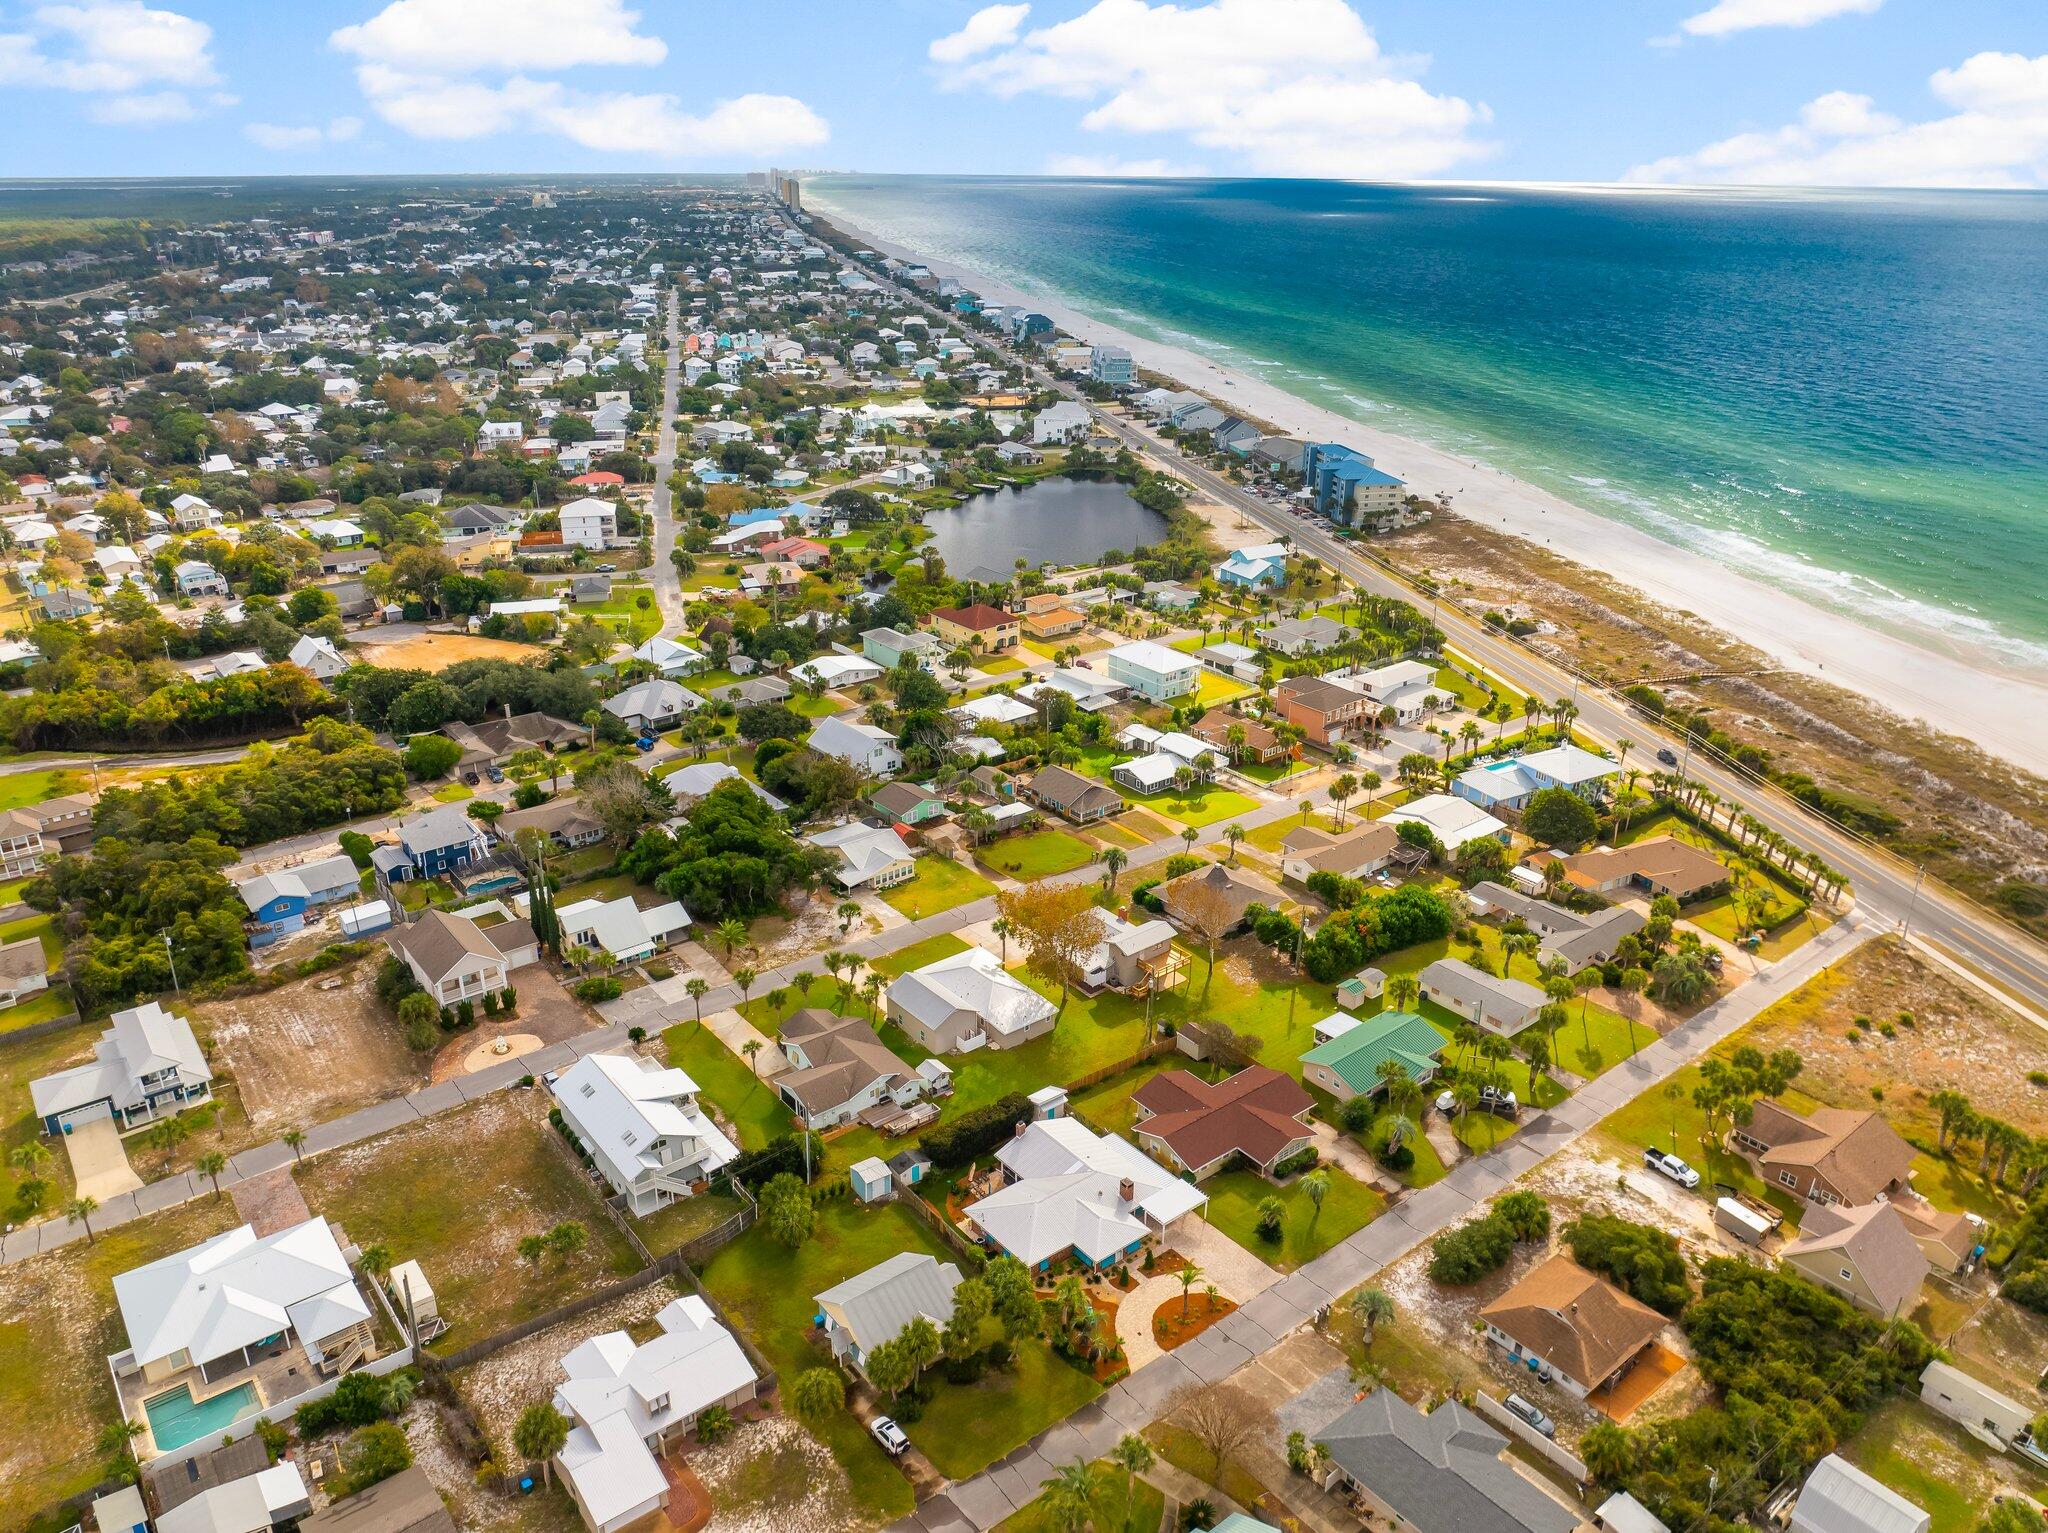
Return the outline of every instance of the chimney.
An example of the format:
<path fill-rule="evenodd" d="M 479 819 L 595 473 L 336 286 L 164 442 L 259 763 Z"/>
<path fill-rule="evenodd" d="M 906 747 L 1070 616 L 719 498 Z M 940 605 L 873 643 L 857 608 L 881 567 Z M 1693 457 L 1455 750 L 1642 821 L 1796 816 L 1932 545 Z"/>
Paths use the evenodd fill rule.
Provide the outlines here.
<path fill-rule="evenodd" d="M 1135 1189 L 1134 1182 L 1128 1177 L 1121 1180 L 1119 1186 L 1119 1197 L 1122 1202 L 1129 1203 L 1135 1201 Z"/>
<path fill-rule="evenodd" d="M 1025 1121 L 1021 1121 L 1016 1124 L 1013 1135 L 1014 1138 L 1021 1139 L 1026 1134 L 1027 1124 Z"/>
<path fill-rule="evenodd" d="M 512 710 L 510 702 L 506 701 L 502 706 L 503 716 L 508 723 L 512 717 Z"/>

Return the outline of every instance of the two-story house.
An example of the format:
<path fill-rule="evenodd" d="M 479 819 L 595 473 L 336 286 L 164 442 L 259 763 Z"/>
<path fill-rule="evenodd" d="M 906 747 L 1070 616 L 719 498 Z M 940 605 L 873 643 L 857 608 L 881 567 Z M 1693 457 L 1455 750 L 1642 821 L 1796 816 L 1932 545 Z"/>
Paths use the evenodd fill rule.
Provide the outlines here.
<path fill-rule="evenodd" d="M 1285 721 L 1302 729 L 1307 741 L 1327 749 L 1359 732 L 1361 722 L 1378 717 L 1378 706 L 1370 697 L 1315 676 L 1303 676 L 1285 679 L 1274 692 L 1276 709 Z"/>
<path fill-rule="evenodd" d="M 96 1045 L 92 1062 L 31 1081 L 30 1090 L 36 1116 L 48 1134 L 66 1133 L 78 1125 L 109 1117 L 124 1131 L 209 1097 L 213 1073 L 189 1023 L 154 1001 L 116 1014 Z"/>
<path fill-rule="evenodd" d="M 394 867 L 386 871 L 396 882 L 406 877 L 431 878 L 451 873 L 486 856 L 487 846 L 481 826 L 459 805 L 444 805 L 402 822 L 397 829 L 406 872 Z"/>
<path fill-rule="evenodd" d="M 598 1053 L 584 1056 L 555 1079 L 554 1092 L 564 1119 L 612 1189 L 625 1199 L 629 1212 L 640 1216 L 705 1190 L 711 1178 L 737 1157 L 740 1151 L 699 1106 L 697 1084 L 681 1069 L 660 1067 L 640 1056 Z"/>

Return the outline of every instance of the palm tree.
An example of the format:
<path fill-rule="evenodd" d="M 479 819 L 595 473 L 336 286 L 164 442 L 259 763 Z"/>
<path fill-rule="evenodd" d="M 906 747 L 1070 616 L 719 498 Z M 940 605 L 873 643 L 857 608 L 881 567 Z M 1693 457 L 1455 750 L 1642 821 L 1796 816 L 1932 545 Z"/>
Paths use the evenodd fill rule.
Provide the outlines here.
<path fill-rule="evenodd" d="M 1359 1289 L 1349 1300 L 1348 1307 L 1361 1323 L 1364 1345 L 1369 1348 L 1372 1344 L 1378 1326 L 1392 1321 L 1395 1315 L 1394 1300 L 1383 1290 L 1375 1286 Z"/>
<path fill-rule="evenodd" d="M 734 984 L 740 990 L 743 1005 L 745 1004 L 752 985 L 758 977 L 753 969 L 744 966 L 733 971 L 731 975 Z"/>
<path fill-rule="evenodd" d="M 1412 974 L 1397 974 L 1387 980 L 1384 989 L 1388 1008 L 1398 1012 L 1413 1012 L 1419 1001 L 1421 989 L 1418 977 Z"/>
<path fill-rule="evenodd" d="M 9 1155 L 10 1163 L 24 1180 L 39 1180 L 54 1158 L 52 1152 L 39 1141 L 30 1140 L 15 1148 Z"/>
<path fill-rule="evenodd" d="M 544 1472 L 544 1483 L 551 1485 L 552 1458 L 561 1451 L 566 1442 L 569 1424 L 565 1417 L 548 1402 L 538 1402 L 526 1408 L 516 1422 L 513 1437 L 515 1450 L 528 1462 L 540 1462 Z"/>
<path fill-rule="evenodd" d="M 1001 962 L 1007 968 L 1007 940 L 1013 929 L 1007 918 L 998 916 L 991 923 L 991 932 L 998 937 L 1001 950 Z M 828 955 L 828 965 L 831 959 L 834 955 Z"/>
<path fill-rule="evenodd" d="M 849 900 L 842 902 L 836 907 L 835 915 L 839 923 L 842 939 L 849 934 L 852 926 L 861 917 L 862 909 L 857 903 Z"/>
<path fill-rule="evenodd" d="M 1193 1285 L 1205 1275 L 1203 1269 L 1197 1264 L 1188 1262 L 1175 1275 L 1183 1289 L 1183 1305 L 1182 1320 L 1186 1320 L 1188 1313 L 1190 1295 Z"/>
<path fill-rule="evenodd" d="M 1094 1485 L 1093 1471 L 1085 1460 L 1077 1458 L 1041 1484 L 1043 1494 L 1038 1503 L 1043 1521 L 1056 1533 L 1082 1533 L 1089 1523 Z"/>
<path fill-rule="evenodd" d="M 1307 1173 L 1302 1179 L 1301 1188 L 1312 1204 L 1311 1231 L 1313 1230 L 1331 1185 L 1331 1180 L 1329 1171 L 1320 1167 Z"/>
<path fill-rule="evenodd" d="M 1199 839 L 1199 833 L 1193 825 L 1184 826 L 1181 838 L 1191 852 Z"/>
<path fill-rule="evenodd" d="M 1358 786 L 1358 779 L 1349 773 L 1339 775 L 1327 788 L 1326 795 L 1337 811 L 1337 827 L 1340 831 L 1343 827 L 1343 811 L 1345 803 L 1356 793 Z"/>
<path fill-rule="evenodd" d="M 281 1137 L 283 1143 L 292 1150 L 295 1162 L 302 1160 L 302 1150 L 307 1138 L 306 1132 L 301 1128 L 294 1126 L 285 1130 Z"/>
<path fill-rule="evenodd" d="M 1105 871 L 1103 884 L 1106 891 L 1113 892 L 1117 876 L 1128 863 L 1128 855 L 1122 849 L 1112 846 L 1105 849 L 1100 858 Z M 1007 936 L 1007 924 L 998 919 L 998 924 L 1004 925 L 1004 935 Z"/>
<path fill-rule="evenodd" d="M 700 977 L 693 976 L 685 984 L 686 992 L 692 1000 L 696 1023 L 701 1029 L 701 1005 L 703 997 L 708 993 L 710 987 L 707 981 Z"/>
<path fill-rule="evenodd" d="M 207 1177 L 212 1183 L 215 1201 L 220 1197 L 220 1177 L 228 1167 L 228 1158 L 221 1150 L 215 1149 L 204 1152 L 197 1158 L 195 1169 L 199 1174 Z"/>
<path fill-rule="evenodd" d="M 717 940 L 723 945 L 726 958 L 730 960 L 735 950 L 747 944 L 747 930 L 745 924 L 736 918 L 728 917 L 720 921 L 716 930 Z"/>
<path fill-rule="evenodd" d="M 755 1063 L 756 1056 L 762 1051 L 763 1045 L 759 1038 L 749 1038 L 742 1044 L 741 1051 L 749 1063 L 750 1071 L 754 1073 L 758 1080 L 758 1068 Z"/>
<path fill-rule="evenodd" d="M 90 1222 L 90 1216 L 98 1210 L 97 1200 L 89 1195 L 81 1195 L 73 1198 L 65 1204 L 64 1211 L 68 1222 L 81 1224 L 85 1229 L 89 1244 L 97 1243 Z"/>
<path fill-rule="evenodd" d="M 1135 1491 L 1135 1477 L 1152 1466 L 1155 1456 L 1150 1444 L 1142 1437 L 1134 1433 L 1125 1433 L 1109 1454 L 1110 1461 L 1126 1473 L 1126 1494 L 1124 1500 L 1124 1533 L 1130 1533 L 1130 1518 Z"/>
<path fill-rule="evenodd" d="M 1237 863 L 1239 846 L 1246 838 L 1247 834 L 1241 824 L 1234 822 L 1226 826 L 1223 835 L 1231 846 L 1230 861 L 1233 866 Z"/>

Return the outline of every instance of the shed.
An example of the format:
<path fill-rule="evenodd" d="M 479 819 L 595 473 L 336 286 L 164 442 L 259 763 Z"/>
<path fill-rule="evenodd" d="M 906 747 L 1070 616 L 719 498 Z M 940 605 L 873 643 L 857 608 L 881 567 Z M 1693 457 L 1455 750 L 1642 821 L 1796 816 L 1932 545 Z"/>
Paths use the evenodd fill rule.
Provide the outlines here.
<path fill-rule="evenodd" d="M 1379 968 L 1367 968 L 1356 975 L 1341 982 L 1335 989 L 1335 999 L 1340 1009 L 1349 1010 L 1361 1007 L 1366 1000 L 1383 996 L 1387 977 Z"/>
<path fill-rule="evenodd" d="M 921 1182 L 932 1163 L 922 1151 L 914 1148 L 905 1150 L 890 1158 L 887 1165 L 895 1181 L 902 1186 L 914 1186 Z"/>
<path fill-rule="evenodd" d="M 849 1178 L 854 1196 L 863 1203 L 870 1203 L 886 1197 L 893 1191 L 893 1175 L 890 1165 L 877 1157 L 872 1156 L 854 1164 L 850 1169 Z"/>
<path fill-rule="evenodd" d="M 1715 1205 L 1715 1222 L 1718 1227 L 1746 1245 L 1757 1246 L 1777 1227 L 1780 1221 L 1772 1219 L 1746 1204 L 1725 1196 L 1718 1199 Z"/>
<path fill-rule="evenodd" d="M 1615 1493 L 1602 1503 L 1594 1515 L 1595 1525 L 1612 1533 L 1670 1533 L 1668 1526 L 1624 1490 Z"/>
<path fill-rule="evenodd" d="M 1065 1117 L 1068 1107 L 1068 1097 L 1065 1089 L 1058 1086 L 1046 1086 L 1030 1093 L 1028 1098 L 1031 1108 L 1031 1117 L 1036 1120 L 1045 1120 Z"/>
<path fill-rule="evenodd" d="M 365 936 L 388 928 L 394 919 L 388 901 L 379 900 L 359 904 L 345 909 L 338 913 L 337 920 L 344 935 L 351 938 Z"/>
<path fill-rule="evenodd" d="M 424 1330 L 428 1328 L 428 1322 L 439 1318 L 436 1297 L 417 1259 L 409 1259 L 391 1267 L 388 1276 L 389 1287 L 401 1317 L 405 1316 L 406 1306 L 410 1301 L 415 1322 Z"/>
<path fill-rule="evenodd" d="M 919 1063 L 915 1072 L 926 1084 L 934 1096 L 949 1096 L 954 1089 L 953 1072 L 944 1061 L 935 1056 Z"/>
<path fill-rule="evenodd" d="M 131 1483 L 98 1498 L 92 1503 L 93 1523 L 100 1533 L 148 1533 L 149 1521 L 139 1488 Z"/>

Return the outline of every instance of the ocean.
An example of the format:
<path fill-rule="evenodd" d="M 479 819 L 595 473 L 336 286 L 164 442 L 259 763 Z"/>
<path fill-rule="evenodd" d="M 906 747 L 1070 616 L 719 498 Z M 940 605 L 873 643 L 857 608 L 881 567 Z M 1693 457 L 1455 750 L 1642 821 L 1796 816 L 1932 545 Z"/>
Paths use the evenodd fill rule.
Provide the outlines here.
<path fill-rule="evenodd" d="M 883 240 L 1053 298 L 1136 334 L 1187 348 L 1325 408 L 1455 453 L 1872 626 L 2036 669 L 2048 665 L 2048 195 L 2020 193 L 1746 192 L 1378 185 L 1293 181 L 1157 181 L 839 176 L 805 181 L 806 202 Z"/>

